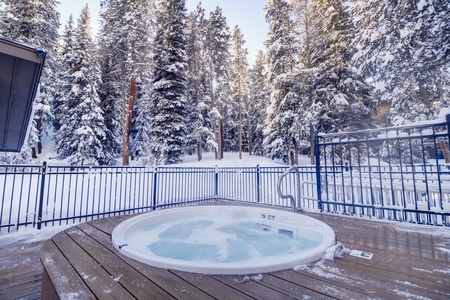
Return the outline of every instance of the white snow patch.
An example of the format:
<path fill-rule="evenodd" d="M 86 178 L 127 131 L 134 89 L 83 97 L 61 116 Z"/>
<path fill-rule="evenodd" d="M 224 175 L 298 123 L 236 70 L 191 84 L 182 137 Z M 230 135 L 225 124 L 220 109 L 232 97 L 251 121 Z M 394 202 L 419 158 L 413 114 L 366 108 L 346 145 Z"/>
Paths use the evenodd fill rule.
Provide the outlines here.
<path fill-rule="evenodd" d="M 406 291 L 401 291 L 397 289 L 393 291 L 400 296 L 405 297 L 405 299 L 410 299 L 427 300 L 433 300 L 427 297 L 420 296 L 418 295 L 412 294 Z"/>
<path fill-rule="evenodd" d="M 252 280 L 257 281 L 257 282 L 261 281 L 263 277 L 262 274 L 259 274 L 255 276 L 252 276 Z"/>
<path fill-rule="evenodd" d="M 450 269 L 445 270 L 439 269 L 434 269 L 433 272 L 437 272 L 441 273 L 448 274 L 450 275 Z"/>
<path fill-rule="evenodd" d="M 96 277 L 92 277 L 92 276 L 83 272 L 81 273 L 80 274 L 82 278 L 91 282 L 94 282 L 96 279 Z"/>
<path fill-rule="evenodd" d="M 119 282 L 119 281 L 123 276 L 123 274 L 121 274 L 117 277 L 113 278 L 113 281 L 118 282 Z"/>
<path fill-rule="evenodd" d="M 7 233 L 3 235 L 0 235 L 0 244 L 5 245 L 12 244 L 20 242 L 25 244 L 30 243 L 48 240 L 57 233 L 66 229 L 73 226 L 74 224 L 61 226 L 51 227 L 45 227 L 40 230 L 36 230 L 35 228 L 29 227 L 21 229 L 19 232 Z"/>
<path fill-rule="evenodd" d="M 279 160 L 272 160 L 262 156 L 249 155 L 249 153 L 242 153 L 242 159 L 239 159 L 239 152 L 228 152 L 224 153 L 224 159 L 220 160 L 217 160 L 213 157 L 216 155 L 212 152 L 203 153 L 203 159 L 199 162 L 196 154 L 191 156 L 186 156 L 182 163 L 170 166 L 183 167 L 216 167 L 214 166 L 223 167 L 248 167 L 246 166 L 256 167 L 258 165 L 266 167 L 275 166 L 286 166 L 286 164 Z M 302 162 L 307 162 L 307 164 L 310 164 L 310 158 L 305 158 Z M 302 163 L 299 161 L 300 165 Z"/>
<path fill-rule="evenodd" d="M 422 11 L 427 4 L 428 6 L 428 0 L 421 0 L 417 3 L 417 7 L 419 11 Z"/>
<path fill-rule="evenodd" d="M 402 281 L 396 280 L 396 282 L 402 284 L 414 287 L 419 287 L 419 286 L 408 281 Z"/>
<path fill-rule="evenodd" d="M 450 254 L 450 249 L 445 248 L 441 247 L 437 247 L 436 249 L 442 251 L 442 252 Z"/>
<path fill-rule="evenodd" d="M 428 273 L 433 273 L 433 271 L 423 269 L 417 268 L 413 268 L 413 270 L 415 270 Z"/>
<path fill-rule="evenodd" d="M 340 258 L 342 258 L 345 252 L 343 244 L 339 242 L 336 243 L 336 244 L 332 246 L 325 250 L 325 253 L 323 254 L 322 259 L 329 260 L 334 260 L 335 257 Z"/>
<path fill-rule="evenodd" d="M 259 275 L 251 276 L 246 276 L 242 279 L 241 280 L 235 279 L 234 281 L 239 284 L 243 283 L 248 282 L 251 280 L 256 281 L 258 282 L 262 280 L 263 276 L 262 274 L 257 274 Z"/>
<path fill-rule="evenodd" d="M 295 271 L 299 271 L 306 270 L 308 268 L 306 264 L 302 264 L 304 265 L 298 265 L 293 267 L 294 272 Z"/>
<path fill-rule="evenodd" d="M 78 293 L 62 293 L 61 295 L 61 299 L 70 300 L 82 299 L 81 295 Z"/>

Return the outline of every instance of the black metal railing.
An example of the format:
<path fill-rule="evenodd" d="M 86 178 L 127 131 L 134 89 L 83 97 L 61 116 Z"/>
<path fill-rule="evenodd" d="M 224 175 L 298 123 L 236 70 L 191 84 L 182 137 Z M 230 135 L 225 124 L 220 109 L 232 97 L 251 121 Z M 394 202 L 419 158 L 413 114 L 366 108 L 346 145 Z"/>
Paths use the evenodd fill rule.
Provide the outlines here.
<path fill-rule="evenodd" d="M 280 194 L 277 190 L 278 180 L 289 167 L 220 167 L 210 168 L 162 167 L 81 167 L 38 165 L 0 165 L 0 234 L 16 231 L 23 227 L 31 226 L 39 229 L 43 227 L 70 224 L 127 213 L 142 212 L 170 206 L 177 206 L 222 199 L 291 208 L 294 202 L 302 210 L 344 214 L 348 215 L 436 225 L 450 226 L 450 169 L 444 158 L 449 157 L 450 115 L 444 121 L 418 125 L 316 136 L 315 145 L 316 165 L 297 167 L 300 181 L 297 177 L 297 172 L 289 172 L 280 182 Z M 293 195 L 295 201 L 279 195 Z"/>
<path fill-rule="evenodd" d="M 45 163 L 41 166 L 26 166 L 8 165 L 0 166 L 0 233 L 15 231 L 22 227 L 32 226 L 39 229 L 43 227 L 70 224 L 127 213 L 148 211 L 170 206 L 177 206 L 223 199 L 278 206 L 290 206 L 291 204 L 277 196 L 276 187 L 277 178 L 287 169 L 285 167 L 207 168 L 165 167 L 88 167 L 50 166 Z M 315 175 L 315 169 L 311 167 L 299 167 L 304 181 L 309 183 Z M 288 176 L 281 187 L 287 192 L 294 193 L 296 189 L 293 176 Z M 302 203 L 310 208 L 317 207 L 317 201 L 314 203 Z"/>
<path fill-rule="evenodd" d="M 450 207 L 450 170 L 448 160 L 449 156 L 450 114 L 444 120 L 414 125 L 317 136 L 315 149 L 316 161 L 316 180 L 321 211 L 411 222 L 438 225 L 449 225 Z"/>

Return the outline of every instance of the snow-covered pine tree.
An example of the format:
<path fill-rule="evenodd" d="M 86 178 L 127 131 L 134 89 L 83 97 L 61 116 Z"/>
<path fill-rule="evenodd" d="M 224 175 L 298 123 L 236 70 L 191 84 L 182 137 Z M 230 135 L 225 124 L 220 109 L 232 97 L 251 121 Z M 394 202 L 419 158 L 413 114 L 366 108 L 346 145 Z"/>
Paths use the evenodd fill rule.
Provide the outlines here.
<path fill-rule="evenodd" d="M 54 122 L 54 128 L 57 132 L 65 122 L 65 120 L 68 116 L 67 112 L 69 100 L 66 96 L 70 94 L 72 87 L 68 79 L 73 72 L 73 68 L 76 63 L 75 50 L 75 26 L 73 16 L 71 13 L 64 29 L 61 38 L 61 46 L 58 55 L 58 75 L 56 81 L 56 85 L 55 98 L 53 106 Z"/>
<path fill-rule="evenodd" d="M 72 128 L 68 125 L 74 109 L 77 103 L 78 92 L 74 85 L 76 81 L 74 74 L 74 68 L 78 61 L 75 50 L 76 33 L 75 30 L 73 17 L 71 13 L 66 24 L 62 37 L 62 41 L 61 50 L 59 54 L 59 75 L 57 81 L 57 85 L 54 104 L 54 125 L 56 130 L 55 139 L 55 150 L 59 157 L 60 158 L 64 159 L 70 156 L 75 150 L 71 145 L 70 139 L 72 136 Z"/>
<path fill-rule="evenodd" d="M 65 72 L 63 72 L 62 79 L 66 82 L 62 86 L 62 91 L 63 98 L 59 99 L 61 111 L 61 115 L 64 116 L 64 120 L 60 122 L 62 125 L 56 135 L 56 144 L 58 155 L 62 158 L 66 158 L 71 165 L 96 165 L 102 162 L 104 156 L 104 152 L 102 146 L 102 142 L 105 138 L 105 134 L 106 128 L 103 121 L 103 112 L 100 107 L 100 101 L 97 89 L 98 83 L 100 80 L 100 72 L 96 62 L 95 47 L 92 37 L 90 12 L 87 4 L 81 11 L 77 26 L 73 45 L 68 44 L 63 46 L 67 52 L 67 61 L 64 61 Z M 65 37 L 71 35 L 65 32 Z M 64 41 L 70 43 L 70 38 Z M 65 27 L 70 31 L 70 26 Z"/>
<path fill-rule="evenodd" d="M 0 24 L 0 34 L 12 39 L 20 41 L 36 47 L 42 47 L 47 53 L 46 59 L 40 82 L 39 96 L 35 99 L 34 116 L 33 126 L 28 140 L 21 151 L 33 151 L 32 157 L 37 158 L 37 154 L 41 152 L 42 146 L 40 139 L 43 134 L 51 128 L 53 118 L 51 108 L 53 103 L 55 88 L 54 86 L 57 66 L 56 62 L 59 34 L 58 35 L 59 21 L 59 14 L 57 11 L 58 0 L 23 0 L 19 1 L 4 1 L 4 18 Z M 31 156 L 27 154 L 21 154 L 19 161 L 23 163 Z"/>
<path fill-rule="evenodd" d="M 313 44 L 314 59 L 312 64 L 318 71 L 313 83 L 314 84 L 311 96 L 310 111 L 314 108 L 319 108 L 316 119 L 311 120 L 320 132 L 326 132 L 349 131 L 371 127 L 371 120 L 376 105 L 370 93 L 370 88 L 359 74 L 351 65 L 351 60 L 353 53 L 351 42 L 354 37 L 353 28 L 348 10 L 342 0 L 314 0 L 313 5 L 313 11 L 318 12 L 314 14 L 316 24 L 321 24 L 318 33 L 318 37 Z"/>
<path fill-rule="evenodd" d="M 150 149 L 156 164 L 172 164 L 181 162 L 185 147 L 187 130 L 185 123 L 187 119 L 187 98 L 186 77 L 187 65 L 186 46 L 187 42 L 186 31 L 186 16 L 185 0 L 161 0 L 159 4 L 157 14 L 157 30 L 154 48 L 154 57 L 155 67 L 153 77 L 153 89 L 151 97 L 151 129 L 152 143 Z"/>
<path fill-rule="evenodd" d="M 0 3 L 0 34 L 4 35 L 3 34 L 4 30 L 8 27 L 8 25 L 6 21 L 7 17 L 6 16 L 7 12 L 6 11 L 6 0 L 1 0 Z"/>
<path fill-rule="evenodd" d="M 307 152 L 312 153 L 314 133 L 312 131 L 313 125 L 316 121 L 321 110 L 321 104 L 320 102 L 313 106 L 311 105 L 312 101 L 312 92 L 315 80 L 318 76 L 319 70 L 314 63 L 318 56 L 314 49 L 314 45 L 319 45 L 321 41 L 320 33 L 322 24 L 314 16 L 314 11 L 311 4 L 311 0 L 297 0 L 292 2 L 294 27 L 298 40 L 298 46 L 299 52 L 298 61 L 298 65 L 295 76 L 295 87 L 299 100 L 298 112 L 300 119 L 297 125 L 298 127 L 299 140 L 298 144 L 299 152 Z M 310 154 L 312 162 L 314 164 L 314 157 Z M 321 11 L 316 13 L 323 13 Z"/>
<path fill-rule="evenodd" d="M 271 91 L 271 103 L 268 113 L 268 124 L 264 133 L 265 137 L 264 144 L 268 157 L 282 159 L 287 162 L 295 163 L 295 153 L 297 153 L 298 121 L 298 110 L 299 100 L 294 87 L 294 78 L 297 52 L 296 41 L 294 26 L 291 14 L 292 10 L 291 4 L 284 0 L 270 0 L 265 7 L 265 12 L 266 20 L 269 24 L 269 29 L 266 42 L 269 84 Z"/>
<path fill-rule="evenodd" d="M 248 117 L 248 128 L 249 153 L 261 156 L 265 154 L 263 146 L 263 132 L 266 125 L 267 117 L 267 109 L 270 103 L 270 92 L 268 88 L 266 67 L 264 54 L 262 51 L 258 51 L 254 65 L 249 70 L 248 78 L 249 96 L 247 105 Z"/>
<path fill-rule="evenodd" d="M 102 80 L 101 95 L 102 105 L 105 115 L 105 123 L 108 129 L 105 150 L 109 154 L 106 158 L 106 163 L 111 164 L 115 163 L 116 156 L 120 153 L 122 154 L 122 163 L 127 166 L 129 158 L 129 142 L 134 108 L 134 104 L 138 102 L 143 88 L 142 83 L 150 81 L 144 80 L 150 68 L 149 53 L 151 33 L 151 25 L 150 18 L 154 0 L 103 0 L 101 4 L 101 28 L 99 38 L 101 60 Z M 139 107 L 147 107 L 143 105 Z"/>
<path fill-rule="evenodd" d="M 143 156 L 147 156 L 150 155 L 150 146 L 152 142 L 151 137 L 150 129 L 151 119 L 151 88 L 150 90 L 151 83 L 146 79 L 143 83 L 144 88 L 135 108 L 135 113 L 133 113 L 132 136 L 133 136 L 131 149 L 132 155 L 138 159 Z"/>
<path fill-rule="evenodd" d="M 211 12 L 207 22 L 206 37 L 206 54 L 205 58 L 208 64 L 208 95 L 210 99 L 211 111 L 209 115 L 213 123 L 213 131 L 216 137 L 216 141 L 218 146 L 218 150 L 216 154 L 216 159 L 222 159 L 224 150 L 224 116 L 231 94 L 227 71 L 230 63 L 230 55 L 229 51 L 230 35 L 228 26 L 222 10 L 219 6 Z"/>
<path fill-rule="evenodd" d="M 450 2 L 438 0 L 408 1 L 410 0 L 389 1 L 363 0 L 354 2 L 353 12 L 357 34 L 354 44 L 359 49 L 355 56 L 355 61 L 366 76 L 372 78 L 378 96 L 381 100 L 392 104 L 391 113 L 391 122 L 397 125 L 406 124 L 411 122 L 434 118 L 441 108 L 450 105 L 445 97 L 445 90 L 449 85 L 448 81 L 450 46 Z"/>
<path fill-rule="evenodd" d="M 243 143 L 243 139 L 248 137 L 248 135 L 244 135 L 244 126 L 247 127 L 248 111 L 247 112 L 248 104 L 248 89 L 247 84 L 248 68 L 247 55 L 248 53 L 247 48 L 244 47 L 245 43 L 244 37 L 238 25 L 236 25 L 233 30 L 231 39 L 232 49 L 232 56 L 230 66 L 230 76 L 229 76 L 231 84 L 232 96 L 234 106 L 237 106 L 238 122 L 238 128 L 230 128 L 237 133 L 238 141 L 239 158 L 242 159 Z M 250 144 L 248 140 L 246 144 Z"/>
<path fill-rule="evenodd" d="M 151 139 L 150 127 L 151 121 L 151 113 L 152 75 L 154 71 L 154 65 L 151 46 L 155 38 L 156 30 L 156 5 L 154 0 L 147 0 L 144 9 L 147 9 L 147 13 L 139 16 L 143 19 L 142 24 L 146 24 L 147 31 L 145 39 L 148 44 L 141 51 L 145 51 L 146 55 L 140 54 L 140 79 L 137 83 L 137 87 L 136 102 L 133 114 L 130 138 L 131 150 L 132 156 L 138 158 L 145 155 L 147 158 L 151 153 L 150 149 Z M 147 159 L 144 163 L 148 163 Z M 142 18 L 148 16 L 144 19 Z"/>
<path fill-rule="evenodd" d="M 207 150 L 216 149 L 217 145 L 214 140 L 214 133 L 212 132 L 211 121 L 209 118 L 210 106 L 207 104 L 208 100 L 206 93 L 207 88 L 206 83 L 206 79 L 208 75 L 204 58 L 205 54 L 205 39 L 206 21 L 204 15 L 204 10 L 200 3 L 194 12 L 191 12 L 188 17 L 187 48 L 187 54 L 188 70 L 187 74 L 188 104 L 189 122 L 187 123 L 188 129 L 188 152 L 196 152 L 199 162 L 202 158 L 203 149 Z"/>

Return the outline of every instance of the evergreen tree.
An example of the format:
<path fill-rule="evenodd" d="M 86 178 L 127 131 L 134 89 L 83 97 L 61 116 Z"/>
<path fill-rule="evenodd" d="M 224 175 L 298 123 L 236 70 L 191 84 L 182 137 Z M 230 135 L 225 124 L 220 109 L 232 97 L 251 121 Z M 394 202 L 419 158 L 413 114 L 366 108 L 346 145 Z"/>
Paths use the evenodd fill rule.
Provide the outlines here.
<path fill-rule="evenodd" d="M 313 103 L 313 92 L 316 78 L 320 77 L 320 70 L 317 63 L 320 58 L 320 53 L 324 45 L 321 34 L 323 20 L 321 16 L 322 10 L 316 11 L 312 4 L 312 0 L 298 0 L 293 2 L 293 12 L 295 24 L 295 30 L 298 40 L 299 57 L 298 66 L 295 76 L 295 86 L 299 101 L 298 113 L 300 120 L 297 124 L 298 128 L 299 140 L 298 144 L 299 152 L 304 152 L 308 151 L 312 153 L 314 134 L 312 125 L 316 124 L 322 109 L 322 102 Z M 314 158 L 311 154 L 312 164 L 314 163 Z"/>
<path fill-rule="evenodd" d="M 187 104 L 186 93 L 187 95 L 186 80 L 187 63 L 186 50 L 186 15 L 185 0 L 162 0 L 159 4 L 157 19 L 158 27 L 155 42 L 154 58 L 155 66 L 153 77 L 153 89 L 151 99 L 152 117 L 151 130 L 151 134 L 153 142 L 151 146 L 151 152 L 157 164 L 171 164 L 181 162 L 185 147 L 187 130 L 185 123 L 187 119 L 186 112 Z"/>
<path fill-rule="evenodd" d="M 149 149 L 152 142 L 151 137 L 150 127 L 151 121 L 151 88 L 150 90 L 151 83 L 147 81 L 147 83 L 142 85 L 146 87 L 143 91 L 142 95 L 139 99 L 136 108 L 136 112 L 132 115 L 134 115 L 133 124 L 133 136 L 132 151 L 133 155 L 138 159 L 142 156 L 147 156 L 151 154 Z"/>
<path fill-rule="evenodd" d="M 244 37 L 239 27 L 236 25 L 233 30 L 232 37 L 232 58 L 230 66 L 230 77 L 233 99 L 233 104 L 237 105 L 238 119 L 238 130 L 234 129 L 238 132 L 239 158 L 242 159 L 244 131 L 244 123 L 248 125 L 245 121 L 248 117 L 248 93 L 247 82 L 248 66 L 247 57 L 248 51 L 244 46 L 245 42 Z"/>
<path fill-rule="evenodd" d="M 0 34 L 12 39 L 37 47 L 43 48 L 47 53 L 46 59 L 41 77 L 39 94 L 35 101 L 33 126 L 27 144 L 23 147 L 22 151 L 28 151 L 32 148 L 34 158 L 41 152 L 42 146 L 40 139 L 44 132 L 50 129 L 53 117 L 51 108 L 53 103 L 55 89 L 54 85 L 57 66 L 56 62 L 58 42 L 59 14 L 56 9 L 59 1 L 53 0 L 22 0 L 20 1 L 4 1 L 2 21 L 0 24 Z M 27 154 L 22 154 L 19 156 L 25 159 L 31 156 Z"/>
<path fill-rule="evenodd" d="M 294 34 L 294 26 L 291 15 L 292 11 L 291 4 L 283 0 L 270 0 L 265 9 L 266 19 L 269 24 L 269 30 L 266 42 L 267 52 L 269 86 L 271 90 L 271 104 L 269 108 L 268 123 L 264 133 L 265 134 L 264 145 L 268 156 L 272 158 L 279 158 L 285 161 L 294 163 L 292 155 L 296 153 L 296 138 L 298 135 L 298 108 L 299 102 L 294 85 L 294 68 L 296 64 L 296 40 Z"/>
<path fill-rule="evenodd" d="M 207 24 L 206 35 L 206 60 L 208 64 L 208 92 L 211 104 L 211 108 L 210 117 L 213 123 L 213 131 L 216 137 L 216 141 L 218 146 L 218 151 L 216 154 L 216 159 L 222 159 L 224 150 L 224 115 L 227 108 L 227 104 L 230 100 L 231 94 L 227 71 L 228 71 L 230 60 L 229 46 L 230 40 L 230 35 L 228 26 L 221 7 L 216 7 L 216 9 L 210 13 Z"/>
<path fill-rule="evenodd" d="M 249 134 L 248 138 L 249 142 L 249 152 L 251 156 L 253 152 L 256 155 L 266 155 L 263 146 L 263 132 L 266 125 L 267 115 L 267 108 L 270 103 L 270 93 L 267 82 L 267 74 L 265 61 L 265 57 L 262 51 L 258 51 L 255 63 L 249 71 L 248 79 L 249 97 L 247 105 L 248 117 L 248 125 Z"/>
<path fill-rule="evenodd" d="M 449 105 L 445 96 L 445 91 L 449 84 L 448 80 L 450 45 L 450 2 L 441 0 L 417 1 L 402 0 L 398 1 L 369 1 L 357 1 L 353 7 L 353 11 L 357 35 L 355 41 L 358 51 L 355 56 L 355 61 L 363 72 L 374 81 L 377 95 L 381 100 L 392 104 L 391 113 L 391 121 L 397 125 L 434 118 L 441 108 Z"/>
<path fill-rule="evenodd" d="M 75 33 L 75 39 L 71 39 L 71 29 L 70 20 L 66 28 L 64 49 L 66 53 L 64 63 L 65 69 L 62 75 L 63 82 L 60 102 L 61 115 L 64 119 L 60 122 L 62 125 L 56 135 L 56 149 L 60 158 L 67 158 L 70 165 L 94 165 L 102 162 L 104 155 L 102 145 L 105 135 L 106 128 L 103 122 L 103 112 L 100 107 L 100 101 L 97 90 L 100 74 L 95 58 L 95 47 L 92 38 L 90 12 L 87 4 L 81 12 Z"/>
<path fill-rule="evenodd" d="M 75 31 L 73 15 L 71 13 L 61 36 L 62 40 L 61 48 L 58 54 L 59 60 L 58 58 L 59 64 L 58 65 L 59 75 L 57 78 L 56 85 L 55 100 L 53 106 L 54 116 L 54 127 L 57 132 L 65 122 L 65 118 L 67 118 L 66 104 L 68 103 L 66 96 L 71 92 L 72 87 L 67 80 L 73 72 L 73 68 L 77 62 L 75 54 Z"/>
<path fill-rule="evenodd" d="M 105 115 L 105 123 L 108 129 L 106 142 L 104 146 L 108 154 L 106 160 L 108 164 L 115 163 L 115 159 L 118 154 L 122 153 L 122 163 L 127 166 L 129 157 L 131 127 L 135 103 L 139 102 L 143 89 L 152 88 L 143 86 L 148 81 L 150 67 L 149 54 L 150 50 L 151 26 L 150 18 L 151 10 L 154 4 L 154 0 L 105 0 L 100 3 L 102 8 L 101 19 L 101 29 L 99 39 L 101 60 L 102 82 L 101 93 L 102 105 Z M 135 143 L 146 143 L 136 139 Z M 148 107 L 141 104 L 141 108 Z M 142 128 L 136 130 L 141 132 Z M 142 125 L 146 125 L 141 123 L 135 123 Z"/>
<path fill-rule="evenodd" d="M 72 113 L 77 103 L 78 92 L 76 88 L 73 88 L 76 81 L 74 74 L 74 68 L 78 62 L 75 48 L 76 34 L 74 26 L 73 16 L 70 15 L 65 27 L 62 37 L 62 45 L 59 57 L 60 57 L 59 76 L 58 76 L 54 107 L 55 121 L 55 128 L 57 132 L 55 136 L 55 149 L 60 158 L 67 158 L 76 150 L 68 146 L 72 143 L 68 140 L 72 137 L 72 128 L 68 125 L 69 119 L 73 117 Z M 61 129 L 65 124 L 65 128 L 62 131 Z"/>
<path fill-rule="evenodd" d="M 211 126 L 211 121 L 209 118 L 209 114 L 211 107 L 207 104 L 209 99 L 206 94 L 207 88 L 206 83 L 207 73 L 205 61 L 205 39 L 206 21 L 204 17 L 204 10 L 199 3 L 195 12 L 190 13 L 188 17 L 187 50 L 188 71 L 187 76 L 188 80 L 187 84 L 188 92 L 188 111 L 189 115 L 188 130 L 188 144 L 189 152 L 197 151 L 198 160 L 202 160 L 202 155 L 203 149 L 208 150 L 217 148 Z"/>
<path fill-rule="evenodd" d="M 132 155 L 138 158 L 141 156 L 147 156 L 151 155 L 150 146 L 152 142 L 150 133 L 151 115 L 151 109 L 152 79 L 151 77 L 154 71 L 154 63 L 152 57 L 152 51 L 150 45 L 154 42 L 156 31 L 156 21 L 155 17 L 156 11 L 156 6 L 154 0 L 147 0 L 143 5 L 148 5 L 146 14 L 141 16 L 147 27 L 147 35 L 146 40 L 149 44 L 140 51 L 146 51 L 146 55 L 140 55 L 141 60 L 140 65 L 141 79 L 137 83 L 137 88 L 136 103 L 133 114 L 131 133 L 131 140 L 130 142 Z"/>
<path fill-rule="evenodd" d="M 351 131 L 371 127 L 371 118 L 375 110 L 375 103 L 370 93 L 370 89 L 363 79 L 350 64 L 353 53 L 351 42 L 354 37 L 351 20 L 347 9 L 341 0 L 315 0 L 313 4 L 313 11 L 318 12 L 313 15 L 315 24 L 320 24 L 320 28 L 316 26 L 318 39 L 311 43 L 314 54 L 312 58 L 313 66 L 318 71 L 313 79 L 309 105 L 303 112 L 303 119 L 308 121 L 315 125 L 320 132 Z"/>

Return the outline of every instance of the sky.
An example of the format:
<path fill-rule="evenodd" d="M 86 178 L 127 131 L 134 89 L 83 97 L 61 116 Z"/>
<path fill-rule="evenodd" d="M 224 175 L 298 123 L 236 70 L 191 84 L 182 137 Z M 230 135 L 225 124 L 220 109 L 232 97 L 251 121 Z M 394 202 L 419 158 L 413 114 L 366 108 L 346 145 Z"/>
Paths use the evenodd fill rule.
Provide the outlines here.
<path fill-rule="evenodd" d="M 239 26 L 244 36 L 246 42 L 245 46 L 248 50 L 248 61 L 250 65 L 254 63 L 257 52 L 261 50 L 265 51 L 264 43 L 268 29 L 268 25 L 265 20 L 264 15 L 264 8 L 269 0 L 202 0 L 202 5 L 205 9 L 207 18 L 209 16 L 209 12 L 213 11 L 217 6 L 221 7 L 229 25 L 231 34 L 235 25 Z M 88 2 L 91 12 L 91 16 L 93 19 L 93 29 L 95 33 L 98 29 L 98 23 L 97 19 L 100 7 L 100 0 L 60 0 L 60 4 L 58 7 L 61 17 L 61 29 L 63 29 L 67 21 L 70 14 L 72 14 L 76 22 L 82 9 Z M 188 11 L 193 11 L 196 7 L 200 0 L 187 0 L 187 7 Z"/>

